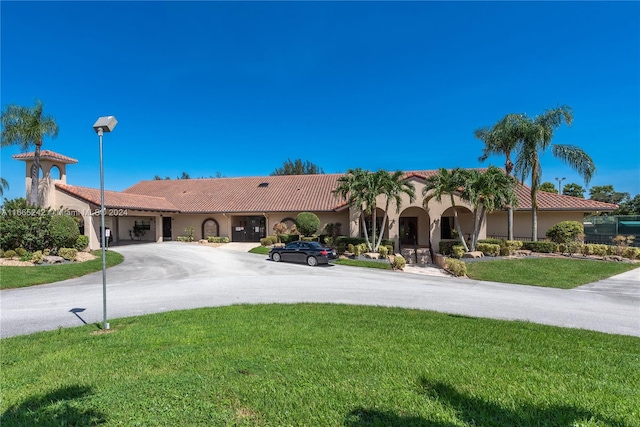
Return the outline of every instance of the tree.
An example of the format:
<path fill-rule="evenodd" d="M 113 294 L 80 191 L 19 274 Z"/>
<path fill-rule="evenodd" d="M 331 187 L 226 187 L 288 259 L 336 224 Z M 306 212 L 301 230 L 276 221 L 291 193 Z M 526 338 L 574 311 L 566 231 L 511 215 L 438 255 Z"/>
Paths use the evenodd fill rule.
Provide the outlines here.
<path fill-rule="evenodd" d="M 520 126 L 520 116 L 515 114 L 508 114 L 491 127 L 477 129 L 474 133 L 476 137 L 485 143 L 483 154 L 479 159 L 480 163 L 486 161 L 490 155 L 505 155 L 505 171 L 508 176 L 512 176 L 514 165 L 511 158 L 511 153 L 515 151 L 518 146 L 521 137 Z M 508 232 L 508 239 L 513 241 L 513 207 L 508 206 L 507 224 Z"/>
<path fill-rule="evenodd" d="M 415 187 L 412 183 L 408 182 L 403 179 L 403 172 L 397 171 L 392 174 L 381 170 L 375 173 L 379 176 L 380 189 L 381 193 L 385 198 L 385 209 L 380 234 L 376 242 L 374 236 L 374 244 L 373 251 L 378 251 L 386 228 L 388 217 L 388 212 L 391 202 L 395 202 L 396 212 L 399 212 L 402 204 L 402 194 L 409 195 L 410 203 L 415 200 Z M 375 231 L 375 220 L 374 223 L 373 221 Z"/>
<path fill-rule="evenodd" d="M 58 135 L 58 127 L 54 118 L 43 113 L 43 105 L 40 100 L 36 100 L 34 107 L 26 107 L 15 105 L 9 105 L 2 113 L 1 118 L 2 128 L 0 145 L 4 147 L 15 145 L 19 146 L 24 151 L 28 150 L 32 145 L 35 147 L 34 158 L 30 173 L 31 177 L 31 190 L 28 201 L 30 205 L 39 206 L 38 190 L 39 186 L 40 158 L 40 152 L 44 137 L 48 136 L 54 138 Z"/>
<path fill-rule="evenodd" d="M 320 225 L 320 221 L 316 214 L 309 212 L 302 212 L 296 216 L 295 222 L 297 230 L 304 236 L 310 236 L 316 233 Z"/>
<path fill-rule="evenodd" d="M 3 196 L 4 192 L 4 189 L 9 189 L 9 186 L 8 181 L 3 178 L 0 177 L 0 196 Z"/>
<path fill-rule="evenodd" d="M 554 183 L 547 181 L 548 182 L 543 182 L 539 187 L 539 191 L 542 191 L 551 193 L 558 194 L 558 192 L 557 188 Z"/>
<path fill-rule="evenodd" d="M 620 203 L 618 209 L 612 213 L 618 215 L 640 215 L 640 193 L 633 198 L 630 198 L 626 201 Z"/>
<path fill-rule="evenodd" d="M 274 176 L 279 175 L 303 175 L 320 174 L 324 174 L 323 169 L 307 160 L 303 162 L 301 159 L 297 159 L 294 161 L 287 159 L 283 164 L 283 166 L 274 170 L 270 175 Z"/>
<path fill-rule="evenodd" d="M 573 120 L 573 114 L 571 108 L 567 106 L 561 106 L 554 109 L 548 110 L 532 119 L 525 115 L 521 115 L 518 124 L 520 140 L 515 167 L 515 173 L 523 182 L 527 177 L 531 177 L 532 231 L 532 240 L 537 242 L 537 194 L 540 184 L 540 179 L 542 175 L 542 169 L 540 164 L 539 155 L 551 147 L 553 156 L 558 158 L 568 165 L 582 176 L 587 185 L 595 173 L 596 167 L 592 160 L 583 150 L 576 146 L 556 144 L 551 143 L 556 129 L 565 122 L 569 126 Z"/>
<path fill-rule="evenodd" d="M 177 177 L 176 179 L 191 179 L 190 175 L 188 173 L 184 172 L 182 172 L 182 175 Z"/>
<path fill-rule="evenodd" d="M 619 205 L 629 200 L 630 198 L 630 194 L 626 192 L 615 192 L 613 185 L 605 185 L 603 186 L 595 186 L 590 189 L 590 199 L 607 203 L 617 204 Z"/>
<path fill-rule="evenodd" d="M 424 203 L 425 207 L 428 207 L 429 200 L 434 199 L 438 202 L 441 202 L 443 196 L 449 194 L 454 216 L 454 222 L 459 237 L 465 251 L 470 251 L 464 238 L 458 217 L 458 213 L 454 197 L 455 194 L 459 194 L 464 186 L 467 175 L 464 169 L 459 168 L 449 171 L 445 168 L 441 168 L 436 175 L 432 175 L 426 179 L 425 187 L 423 189 L 423 196 L 426 196 Z"/>
<path fill-rule="evenodd" d="M 569 183 L 564 185 L 562 194 L 564 195 L 582 198 L 584 198 L 584 194 L 586 190 L 581 186 L 575 183 Z"/>
<path fill-rule="evenodd" d="M 517 197 L 515 191 L 516 182 L 514 178 L 505 174 L 503 171 L 496 167 L 490 166 L 487 170 L 483 172 L 476 170 L 466 170 L 461 173 L 464 180 L 464 186 L 460 194 L 461 199 L 470 203 L 473 208 L 473 221 L 474 227 L 470 244 L 470 250 L 475 252 L 479 234 L 487 215 L 497 209 L 505 208 L 507 206 L 517 207 Z"/>
<path fill-rule="evenodd" d="M 338 185 L 333 192 L 334 196 L 342 200 L 346 200 L 349 206 L 359 209 L 359 220 L 363 230 L 368 248 L 372 250 L 373 246 L 369 238 L 368 231 L 364 220 L 366 215 L 375 212 L 376 206 L 377 189 L 374 188 L 372 173 L 366 170 L 359 168 L 347 170 L 347 174 L 338 178 Z M 374 233 L 376 228 L 374 223 Z"/>

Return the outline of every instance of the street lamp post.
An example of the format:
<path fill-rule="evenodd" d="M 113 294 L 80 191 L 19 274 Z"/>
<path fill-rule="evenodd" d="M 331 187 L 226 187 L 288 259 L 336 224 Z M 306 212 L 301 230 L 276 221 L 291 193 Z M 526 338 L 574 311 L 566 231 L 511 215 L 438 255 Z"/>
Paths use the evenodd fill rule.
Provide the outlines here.
<path fill-rule="evenodd" d="M 104 116 L 98 118 L 93 127 L 99 137 L 100 165 L 100 185 L 101 207 L 101 241 L 102 263 L 103 300 L 103 329 L 108 331 L 109 327 L 107 321 L 106 282 L 106 247 L 105 224 L 104 181 L 103 156 L 103 133 L 110 132 L 115 128 L 117 121 L 114 116 Z"/>
<path fill-rule="evenodd" d="M 562 194 L 562 190 L 561 185 L 562 181 L 563 181 L 567 179 L 565 177 L 559 178 L 560 177 L 555 177 L 555 180 L 558 181 L 558 193 L 561 194 Z"/>

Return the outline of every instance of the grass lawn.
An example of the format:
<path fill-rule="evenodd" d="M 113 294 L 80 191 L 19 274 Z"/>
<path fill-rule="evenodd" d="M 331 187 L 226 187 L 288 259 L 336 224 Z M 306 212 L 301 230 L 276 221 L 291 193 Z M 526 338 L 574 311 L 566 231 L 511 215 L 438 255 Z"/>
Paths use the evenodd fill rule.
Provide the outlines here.
<path fill-rule="evenodd" d="M 11 266 L 0 266 L 0 289 L 6 289 L 24 287 L 35 285 L 55 282 L 85 275 L 102 269 L 101 250 L 91 252 L 99 258 L 93 260 L 80 263 L 54 265 L 34 266 L 21 267 Z M 122 255 L 109 249 L 106 253 L 106 258 L 107 268 L 121 263 L 124 259 Z"/>
<path fill-rule="evenodd" d="M 270 251 L 270 248 L 265 246 L 257 246 L 257 247 L 250 249 L 249 252 L 252 253 L 264 255 L 268 255 Z"/>
<path fill-rule="evenodd" d="M 478 319 L 404 309 L 316 304 L 219 307 L 112 320 L 110 333 L 95 334 L 95 325 L 2 339 L 2 386 L 0 390 L 1 426 L 103 425 L 108 426 L 436 426 L 640 426 L 640 340 L 636 338 L 525 323 Z"/>
<path fill-rule="evenodd" d="M 335 264 L 360 267 L 376 268 L 379 269 L 392 270 L 391 265 L 387 262 L 380 262 L 363 260 L 343 259 L 338 259 L 332 262 Z"/>
<path fill-rule="evenodd" d="M 577 259 L 555 258 L 535 258 L 531 259 L 502 260 L 475 262 L 467 263 L 467 275 L 473 279 L 488 281 L 569 289 L 599 280 L 640 267 L 640 264 L 634 264 Z"/>

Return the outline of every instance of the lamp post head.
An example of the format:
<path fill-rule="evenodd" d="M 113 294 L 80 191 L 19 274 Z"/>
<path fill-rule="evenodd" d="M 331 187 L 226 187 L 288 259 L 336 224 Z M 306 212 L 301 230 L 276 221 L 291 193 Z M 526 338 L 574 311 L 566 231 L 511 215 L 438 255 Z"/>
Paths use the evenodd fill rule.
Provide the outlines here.
<path fill-rule="evenodd" d="M 104 117 L 99 117 L 93 126 L 93 128 L 97 133 L 104 132 L 110 132 L 114 129 L 117 124 L 117 119 L 113 116 L 102 116 Z"/>

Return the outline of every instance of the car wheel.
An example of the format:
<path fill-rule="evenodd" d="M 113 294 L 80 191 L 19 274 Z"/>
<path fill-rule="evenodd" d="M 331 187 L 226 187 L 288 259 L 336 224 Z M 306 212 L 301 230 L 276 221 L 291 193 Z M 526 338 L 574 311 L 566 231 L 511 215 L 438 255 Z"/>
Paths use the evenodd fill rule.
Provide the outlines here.
<path fill-rule="evenodd" d="M 274 262 L 279 262 L 281 259 L 281 254 L 276 252 L 277 253 L 273 253 L 271 257 Z"/>
<path fill-rule="evenodd" d="M 309 256 L 307 259 L 307 264 L 310 266 L 317 266 L 318 264 L 318 263 L 317 259 L 313 256 Z"/>

